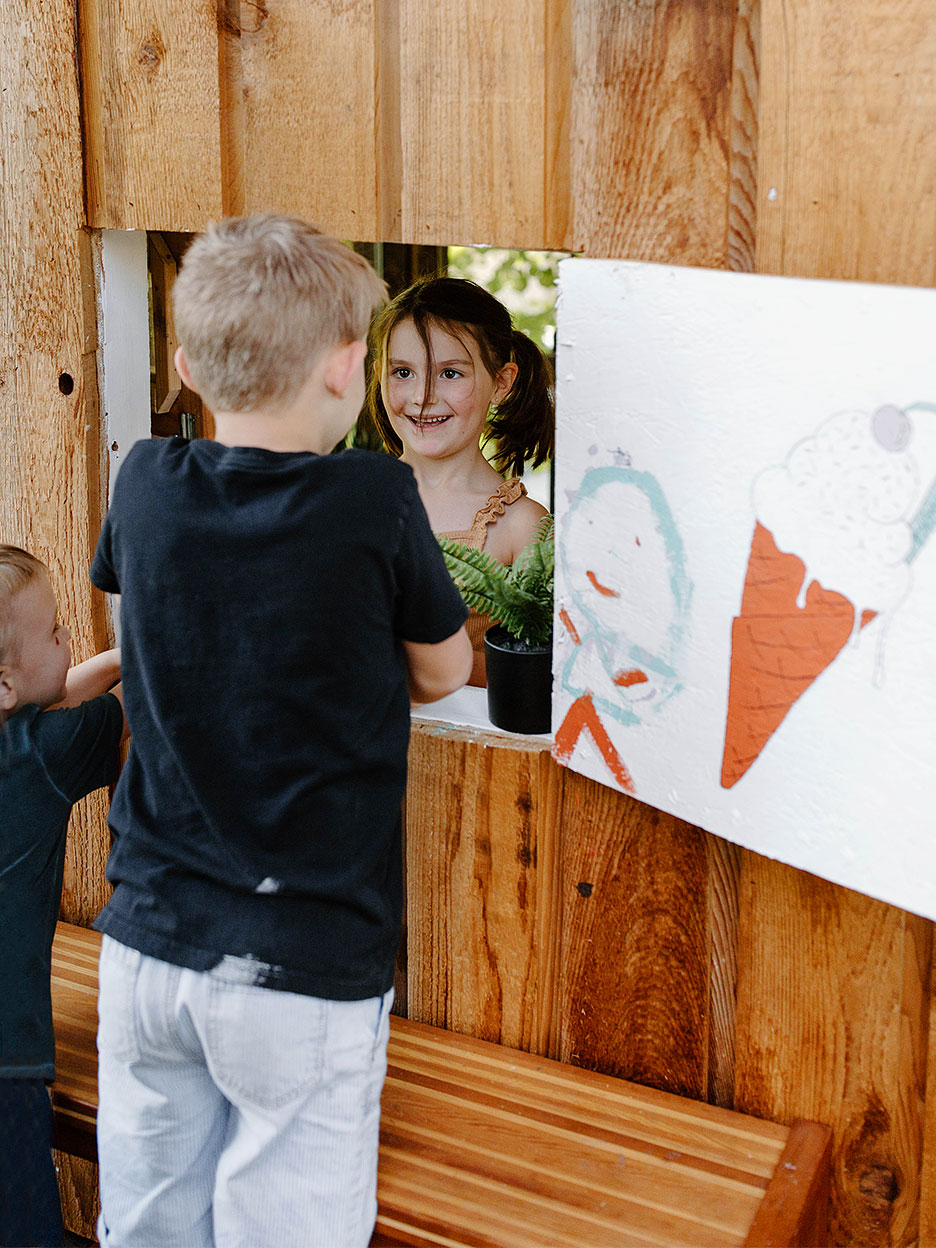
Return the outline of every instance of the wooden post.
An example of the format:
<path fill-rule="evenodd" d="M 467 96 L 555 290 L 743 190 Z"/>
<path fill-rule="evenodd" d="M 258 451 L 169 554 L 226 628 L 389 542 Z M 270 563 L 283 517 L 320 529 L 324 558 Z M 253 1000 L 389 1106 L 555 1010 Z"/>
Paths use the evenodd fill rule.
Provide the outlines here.
<path fill-rule="evenodd" d="M 90 586 L 88 568 L 100 526 L 103 492 L 99 430 L 96 317 L 91 237 L 85 232 L 81 140 L 71 0 L 51 0 L 40 5 L 26 0 L 13 0 L 4 7 L 0 62 L 4 104 L 0 114 L 0 151 L 3 155 L 4 209 L 0 224 L 0 438 L 0 533 L 5 541 L 23 545 L 48 563 L 62 616 L 72 629 L 75 660 L 85 659 L 108 643 L 103 597 Z M 106 794 L 97 793 L 79 804 L 73 817 L 67 853 L 62 915 L 72 921 L 87 924 L 101 906 L 106 886 L 103 877 L 108 842 L 105 824 Z"/>

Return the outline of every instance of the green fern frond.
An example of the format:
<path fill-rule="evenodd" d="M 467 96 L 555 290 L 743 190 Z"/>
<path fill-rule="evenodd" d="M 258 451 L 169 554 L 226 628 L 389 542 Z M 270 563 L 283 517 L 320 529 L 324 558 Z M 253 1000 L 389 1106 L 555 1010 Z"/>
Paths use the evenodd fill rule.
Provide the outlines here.
<path fill-rule="evenodd" d="M 554 557 L 552 517 L 547 515 L 538 525 L 536 538 L 520 553 L 512 566 L 506 566 L 485 553 L 448 538 L 438 538 L 449 571 L 458 586 L 467 605 L 490 616 L 493 621 L 500 624 L 512 635 L 534 645 L 548 642 L 552 632 Z"/>

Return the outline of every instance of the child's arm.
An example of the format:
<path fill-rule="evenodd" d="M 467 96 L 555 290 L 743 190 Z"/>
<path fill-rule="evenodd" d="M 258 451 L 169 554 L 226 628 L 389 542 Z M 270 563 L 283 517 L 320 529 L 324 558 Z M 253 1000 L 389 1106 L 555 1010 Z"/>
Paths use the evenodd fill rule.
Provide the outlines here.
<path fill-rule="evenodd" d="M 122 702 L 120 691 L 113 688 L 120 681 L 120 651 L 118 647 L 100 653 L 70 669 L 66 677 L 66 697 L 59 705 L 63 707 L 75 707 L 86 701 L 109 691 L 115 692 Z"/>
<path fill-rule="evenodd" d="M 415 706 L 438 700 L 462 687 L 469 678 L 472 668 L 472 648 L 464 624 L 445 641 L 434 644 L 403 641 L 403 646 L 407 670 L 411 705 Z"/>

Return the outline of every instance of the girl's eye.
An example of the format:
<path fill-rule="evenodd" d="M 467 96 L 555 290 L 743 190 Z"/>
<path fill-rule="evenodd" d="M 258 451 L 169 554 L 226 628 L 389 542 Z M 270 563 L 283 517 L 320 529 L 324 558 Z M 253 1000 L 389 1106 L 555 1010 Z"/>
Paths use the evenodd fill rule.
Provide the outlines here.
<path fill-rule="evenodd" d="M 398 366 L 391 371 L 391 376 L 399 380 L 409 380 L 413 375 L 411 370 L 404 366 Z"/>
<path fill-rule="evenodd" d="M 455 380 L 460 378 L 464 375 L 459 370 L 452 368 L 443 369 L 441 376 L 446 380 Z"/>

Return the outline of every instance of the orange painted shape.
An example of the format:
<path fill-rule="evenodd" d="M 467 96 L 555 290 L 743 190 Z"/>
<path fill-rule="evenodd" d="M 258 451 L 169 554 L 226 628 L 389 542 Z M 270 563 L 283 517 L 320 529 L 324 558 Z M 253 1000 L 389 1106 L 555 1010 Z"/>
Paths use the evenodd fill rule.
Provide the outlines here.
<path fill-rule="evenodd" d="M 613 678 L 613 682 L 616 686 L 623 687 L 630 687 L 638 684 L 647 683 L 649 679 L 645 673 L 639 669 L 630 669 L 618 672 Z"/>
<path fill-rule="evenodd" d="M 618 592 L 599 583 L 595 575 L 592 571 L 588 570 L 586 576 L 593 586 L 602 596 L 616 598 L 620 596 Z"/>
<path fill-rule="evenodd" d="M 580 646 L 581 642 L 580 636 L 570 616 L 565 608 L 561 608 L 559 612 L 560 619 L 575 644 Z"/>
<path fill-rule="evenodd" d="M 630 774 L 621 759 L 602 722 L 595 707 L 590 692 L 579 697 L 570 707 L 556 735 L 552 754 L 560 763 L 568 763 L 578 740 L 584 730 L 588 731 L 609 770 L 621 788 L 631 794 L 635 794 L 635 786 Z"/>
<path fill-rule="evenodd" d="M 836 658 L 852 634 L 856 609 L 848 598 L 811 580 L 803 608 L 797 602 L 806 567 L 797 556 L 778 551 L 771 532 L 758 522 L 753 536 L 740 614 L 733 620 L 729 694 L 721 784 L 729 789 L 746 773 L 798 698 Z M 859 624 L 862 629 L 875 617 L 876 611 L 864 610 Z"/>

